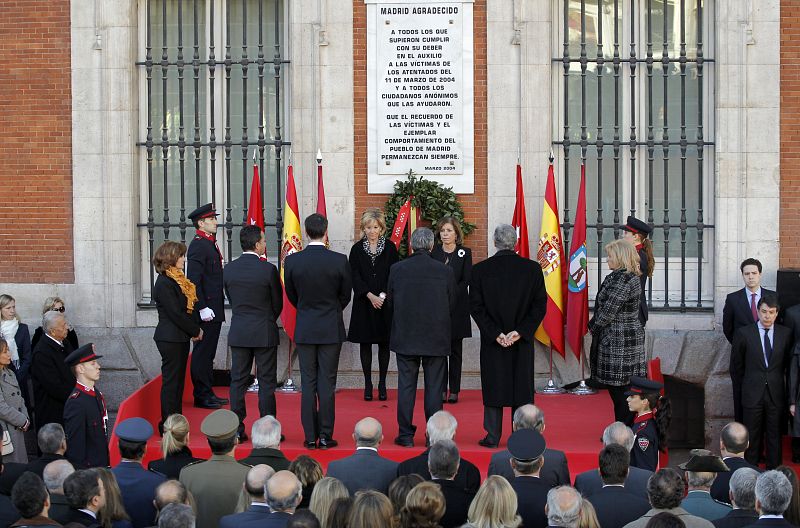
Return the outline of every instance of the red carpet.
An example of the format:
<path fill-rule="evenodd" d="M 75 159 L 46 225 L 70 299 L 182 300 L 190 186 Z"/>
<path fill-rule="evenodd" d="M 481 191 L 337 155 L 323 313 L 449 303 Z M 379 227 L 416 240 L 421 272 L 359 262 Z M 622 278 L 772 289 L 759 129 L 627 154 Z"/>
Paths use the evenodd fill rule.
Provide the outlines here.
<path fill-rule="evenodd" d="M 340 442 L 336 449 L 308 451 L 303 446 L 303 435 L 300 419 L 300 394 L 277 394 L 278 417 L 286 439 L 280 447 L 290 460 L 301 454 L 309 454 L 325 467 L 329 461 L 349 455 L 354 449 L 352 433 L 355 422 L 366 416 L 372 416 L 382 423 L 385 438 L 380 450 L 383 456 L 400 461 L 420 453 L 424 449 L 425 439 L 424 435 L 425 425 L 422 391 L 418 391 L 414 422 L 418 429 L 415 439 L 416 448 L 404 448 L 394 445 L 392 441 L 398 432 L 396 417 L 396 390 L 388 390 L 389 401 L 365 402 L 361 388 L 337 391 L 336 398 L 336 421 L 334 438 Z M 600 440 L 603 429 L 613 420 L 612 406 L 608 396 L 602 392 L 592 396 L 553 395 L 549 396 L 537 395 L 535 403 L 545 411 L 547 425 L 544 434 L 549 446 L 566 452 L 571 476 L 597 466 L 597 455 L 602 446 Z M 459 423 L 456 438 L 462 457 L 474 463 L 485 475 L 491 455 L 495 451 L 481 447 L 476 443 L 486 434 L 482 428 L 483 410 L 480 391 L 461 391 L 458 404 L 445 404 L 444 409 L 454 414 Z M 134 416 L 147 418 L 155 428 L 160 414 L 159 394 L 161 378 L 157 377 L 137 391 L 120 405 L 116 423 Z M 207 443 L 200 431 L 201 420 L 212 411 L 194 408 L 192 404 L 190 384 L 187 380 L 187 392 L 184 398 L 184 413 L 191 422 L 190 448 L 195 456 L 206 458 L 211 455 Z M 247 431 L 258 416 L 257 394 L 247 394 Z M 160 457 L 159 439 L 156 434 L 149 442 L 146 460 Z M 506 409 L 504 420 L 504 434 L 500 449 L 504 449 L 510 431 L 510 409 Z M 110 443 L 112 466 L 119 461 L 116 436 L 112 435 Z M 244 458 L 253 447 L 249 441 L 237 447 L 236 458 Z M 227 389 L 216 387 L 215 391 L 220 396 L 228 397 Z"/>

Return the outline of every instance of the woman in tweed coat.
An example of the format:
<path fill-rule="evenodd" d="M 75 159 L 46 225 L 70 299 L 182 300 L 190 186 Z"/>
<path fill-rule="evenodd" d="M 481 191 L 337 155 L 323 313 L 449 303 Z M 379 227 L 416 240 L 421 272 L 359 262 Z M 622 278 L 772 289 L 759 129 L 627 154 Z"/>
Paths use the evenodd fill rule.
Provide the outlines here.
<path fill-rule="evenodd" d="M 594 378 L 608 389 L 614 408 L 615 420 L 630 425 L 633 417 L 628 408 L 625 393 L 629 386 L 631 376 L 646 376 L 646 358 L 644 348 L 644 331 L 638 316 L 641 290 L 639 258 L 633 244 L 625 240 L 616 240 L 606 245 L 607 265 L 613 271 L 604 278 L 596 297 L 593 316 L 589 323 L 589 329 L 592 334 L 592 361 Z"/>
<path fill-rule="evenodd" d="M 14 449 L 12 453 L 3 457 L 4 462 L 28 463 L 28 459 L 26 451 L 24 433 L 29 428 L 30 423 L 27 411 L 16 376 L 11 367 L 11 355 L 6 341 L 0 337 L 0 430 L 8 430 Z"/>

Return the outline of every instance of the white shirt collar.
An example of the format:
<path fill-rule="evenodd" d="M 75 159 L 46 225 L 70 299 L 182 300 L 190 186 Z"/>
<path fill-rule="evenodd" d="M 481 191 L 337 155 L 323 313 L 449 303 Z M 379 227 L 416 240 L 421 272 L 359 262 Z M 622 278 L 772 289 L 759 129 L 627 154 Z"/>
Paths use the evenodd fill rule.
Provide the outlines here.
<path fill-rule="evenodd" d="M 45 335 L 55 342 L 60 346 L 63 346 L 63 342 L 61 341 L 59 341 L 51 336 L 52 335 L 46 334 Z"/>
<path fill-rule="evenodd" d="M 253 251 L 245 251 L 241 254 L 243 255 L 248 254 L 253 255 L 259 258 L 261 258 L 262 257 Z"/>
<path fill-rule="evenodd" d="M 90 515 L 94 518 L 97 519 L 97 514 L 91 510 L 87 509 L 79 509 L 79 511 L 86 513 Z"/>
<path fill-rule="evenodd" d="M 269 508 L 269 506 L 266 502 L 258 501 L 254 501 L 249 505 L 254 506 L 261 506 Z"/>
<path fill-rule="evenodd" d="M 312 241 L 307 244 L 307 246 L 317 245 L 324 246 L 325 246 L 325 243 L 322 241 Z"/>
<path fill-rule="evenodd" d="M 783 515 L 775 515 L 769 514 L 759 515 L 759 519 L 782 519 L 784 518 Z"/>
<path fill-rule="evenodd" d="M 359 450 L 371 450 L 377 453 L 378 451 L 378 449 L 374 447 L 360 446 L 356 448 L 357 452 Z"/>

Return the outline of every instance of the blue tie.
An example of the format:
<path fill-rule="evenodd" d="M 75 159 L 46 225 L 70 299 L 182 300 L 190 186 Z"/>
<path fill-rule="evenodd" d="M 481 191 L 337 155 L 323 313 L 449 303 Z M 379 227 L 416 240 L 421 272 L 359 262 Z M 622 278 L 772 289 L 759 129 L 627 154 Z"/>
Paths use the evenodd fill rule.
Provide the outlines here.
<path fill-rule="evenodd" d="M 764 329 L 764 349 L 766 361 L 767 366 L 769 366 L 771 360 L 771 356 L 773 351 L 772 345 L 769 336 L 769 329 Z"/>

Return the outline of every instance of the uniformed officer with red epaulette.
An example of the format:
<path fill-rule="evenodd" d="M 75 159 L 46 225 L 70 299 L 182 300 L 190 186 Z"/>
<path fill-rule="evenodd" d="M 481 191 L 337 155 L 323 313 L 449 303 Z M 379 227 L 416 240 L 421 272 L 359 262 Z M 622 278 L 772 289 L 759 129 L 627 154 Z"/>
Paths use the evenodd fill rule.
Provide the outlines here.
<path fill-rule="evenodd" d="M 100 376 L 100 364 L 96 361 L 103 356 L 96 355 L 94 345 L 90 343 L 79 348 L 67 356 L 64 361 L 72 369 L 77 381 L 75 388 L 66 401 L 64 409 L 64 428 L 66 436 L 67 449 L 65 455 L 76 469 L 109 466 L 109 455 L 107 437 L 107 428 L 108 416 L 103 394 L 94 386 Z"/>
<path fill-rule="evenodd" d="M 225 320 L 223 282 L 223 256 L 216 242 L 217 214 L 212 203 L 207 203 L 188 214 L 197 231 L 195 236 L 188 246 L 187 257 L 187 278 L 195 285 L 197 298 L 195 309 L 199 312 L 203 334 L 202 340 L 195 342 L 192 353 L 190 369 L 193 386 L 194 406 L 202 408 L 216 409 L 228 403 L 227 399 L 217 397 L 212 390 L 212 380 L 213 364 L 222 324 Z"/>
<path fill-rule="evenodd" d="M 631 450 L 630 466 L 655 472 L 658 465 L 660 449 L 665 451 L 666 430 L 671 419 L 671 410 L 667 400 L 660 395 L 660 390 L 664 387 L 661 383 L 645 378 L 632 376 L 630 381 L 631 385 L 629 390 L 625 392 L 630 410 L 636 413 L 632 428 L 634 435 L 634 444 Z"/>

